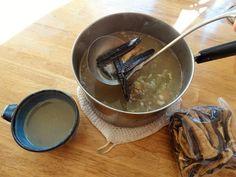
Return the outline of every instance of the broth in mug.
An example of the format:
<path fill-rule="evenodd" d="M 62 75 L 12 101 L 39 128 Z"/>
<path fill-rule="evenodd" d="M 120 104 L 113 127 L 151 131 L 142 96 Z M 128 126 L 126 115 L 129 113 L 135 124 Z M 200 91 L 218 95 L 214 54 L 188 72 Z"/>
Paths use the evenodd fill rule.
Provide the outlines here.
<path fill-rule="evenodd" d="M 131 92 L 129 101 L 125 100 L 122 90 L 121 86 L 110 86 L 102 83 L 96 80 L 96 79 L 89 70 L 87 63 L 87 55 L 88 51 L 85 52 L 81 61 L 80 74 L 80 79 L 83 86 L 91 95 L 101 102 L 109 106 L 120 110 L 132 112 L 144 112 L 151 111 L 157 109 L 166 105 L 175 99 L 178 95 L 182 85 L 182 79 L 181 66 L 177 58 L 173 52 L 169 49 L 160 55 L 155 59 L 144 65 L 142 69 L 138 71 L 129 79 L 130 89 Z M 142 40 L 140 44 L 134 49 L 138 48 L 140 54 L 141 53 L 152 48 L 156 51 L 160 50 L 163 46 L 163 43 L 149 35 L 144 34 L 135 32 L 118 32 L 111 35 L 121 38 L 123 41 L 128 41 L 136 37 L 140 37 Z"/>
<path fill-rule="evenodd" d="M 41 146 L 50 147 L 58 144 L 66 138 L 71 132 L 76 120 L 75 116 L 76 116 L 74 111 L 70 104 L 63 100 L 52 98 L 42 102 L 37 105 L 27 114 L 24 125 L 24 129 L 26 136 L 30 142 L 34 145 Z"/>

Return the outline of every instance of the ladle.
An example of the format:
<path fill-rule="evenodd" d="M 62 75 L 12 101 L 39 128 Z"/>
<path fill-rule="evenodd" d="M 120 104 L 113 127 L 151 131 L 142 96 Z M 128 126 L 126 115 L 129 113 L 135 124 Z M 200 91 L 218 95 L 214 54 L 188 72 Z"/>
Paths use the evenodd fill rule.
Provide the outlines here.
<path fill-rule="evenodd" d="M 112 85 L 118 85 L 121 83 L 116 79 L 118 78 L 112 78 L 106 77 L 106 75 L 102 73 L 102 71 L 97 67 L 97 63 L 96 61 L 99 56 L 105 52 L 110 50 L 124 43 L 122 40 L 116 37 L 110 36 L 101 36 L 92 43 L 89 48 L 88 55 L 88 64 L 89 68 L 92 73 L 96 78 L 96 79 L 105 84 Z M 221 19 L 226 18 L 236 18 L 236 11 L 235 9 L 226 12 L 222 14 L 207 20 L 201 23 L 196 25 L 189 29 L 184 32 L 175 39 L 165 46 L 151 57 L 137 66 L 127 75 L 127 79 L 131 77 L 135 72 L 141 69 L 144 65 L 152 60 L 158 56 L 184 37 L 196 30 L 208 24 Z"/>

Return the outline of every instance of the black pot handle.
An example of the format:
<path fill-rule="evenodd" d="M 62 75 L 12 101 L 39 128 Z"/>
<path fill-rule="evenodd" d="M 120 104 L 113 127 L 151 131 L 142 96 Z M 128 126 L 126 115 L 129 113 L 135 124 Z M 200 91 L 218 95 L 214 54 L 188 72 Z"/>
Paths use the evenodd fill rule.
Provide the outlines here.
<path fill-rule="evenodd" d="M 198 53 L 199 54 L 195 56 L 195 60 L 197 63 L 201 63 L 210 61 L 220 59 L 222 58 L 231 56 L 236 55 L 236 41 L 231 41 L 233 42 L 230 42 L 216 46 L 209 48 L 203 50 Z"/>

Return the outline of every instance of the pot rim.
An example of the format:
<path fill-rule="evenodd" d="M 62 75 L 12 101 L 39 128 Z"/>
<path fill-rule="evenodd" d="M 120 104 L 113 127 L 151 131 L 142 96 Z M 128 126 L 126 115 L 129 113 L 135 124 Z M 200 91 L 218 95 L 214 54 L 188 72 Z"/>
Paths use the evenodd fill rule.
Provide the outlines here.
<path fill-rule="evenodd" d="M 109 109 L 120 113 L 136 115 L 151 114 L 156 112 L 161 111 L 167 108 L 177 101 L 178 100 L 179 100 L 189 87 L 193 78 L 195 68 L 194 67 L 194 57 L 191 49 L 187 43 L 184 39 L 182 39 L 186 44 L 186 46 L 190 52 L 191 56 L 191 63 L 193 67 L 192 68 L 191 75 L 189 81 L 181 93 L 172 101 L 166 105 L 163 106 L 157 109 L 155 109 L 151 111 L 133 112 L 121 110 L 114 108 L 105 104 L 98 100 L 89 93 L 83 86 L 78 79 L 75 71 L 75 67 L 73 63 L 74 59 L 73 55 L 74 56 L 76 45 L 83 34 L 83 33 L 96 23 L 106 18 L 110 18 L 113 16 L 129 14 L 145 16 L 148 18 L 150 18 L 161 21 L 175 30 L 174 28 L 165 22 L 159 19 L 147 14 L 134 12 L 118 12 L 120 13 L 115 13 L 104 16 L 100 18 L 93 22 L 81 31 L 78 35 L 74 43 L 73 43 L 71 55 L 72 61 L 72 67 L 74 76 L 80 87 L 92 100 L 101 105 Z"/>

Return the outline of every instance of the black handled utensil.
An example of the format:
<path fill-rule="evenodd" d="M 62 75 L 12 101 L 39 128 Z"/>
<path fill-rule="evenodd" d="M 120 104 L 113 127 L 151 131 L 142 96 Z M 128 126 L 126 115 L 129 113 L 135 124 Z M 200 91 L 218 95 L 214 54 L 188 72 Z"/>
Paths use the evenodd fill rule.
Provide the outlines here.
<path fill-rule="evenodd" d="M 223 58 L 231 56 L 236 55 L 236 41 L 232 41 L 230 42 L 216 46 L 202 50 L 195 56 L 195 60 L 197 63 L 201 63 L 206 62 Z"/>

